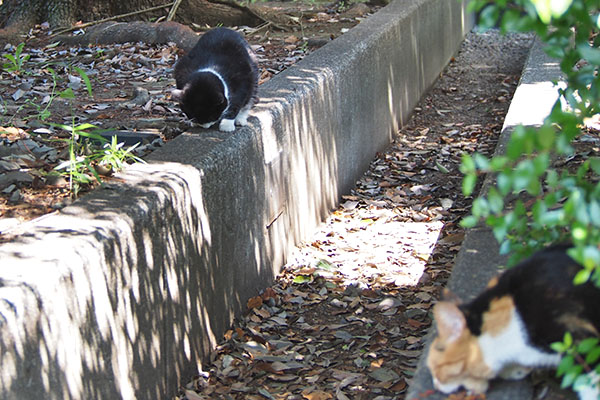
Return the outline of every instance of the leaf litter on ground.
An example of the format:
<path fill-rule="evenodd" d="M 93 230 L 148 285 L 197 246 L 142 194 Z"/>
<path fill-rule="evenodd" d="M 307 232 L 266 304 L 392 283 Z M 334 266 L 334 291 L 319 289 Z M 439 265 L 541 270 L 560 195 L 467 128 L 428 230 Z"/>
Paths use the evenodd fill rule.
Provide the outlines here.
<path fill-rule="evenodd" d="M 502 36 L 492 31 L 487 33 L 469 33 L 458 53 L 419 104 L 409 122 L 400 131 L 386 151 L 378 155 L 350 193 L 341 197 L 340 204 L 311 238 L 299 246 L 273 284 L 248 301 L 248 309 L 226 333 L 200 374 L 183 387 L 176 399 L 309 399 L 402 399 L 423 349 L 425 335 L 431 324 L 430 310 L 450 275 L 452 263 L 465 234 L 458 221 L 469 211 L 472 199 L 462 197 L 459 167 L 462 152 L 478 151 L 487 155 L 493 151 L 532 37 L 525 35 Z M 459 392 L 454 398 L 471 398 Z"/>

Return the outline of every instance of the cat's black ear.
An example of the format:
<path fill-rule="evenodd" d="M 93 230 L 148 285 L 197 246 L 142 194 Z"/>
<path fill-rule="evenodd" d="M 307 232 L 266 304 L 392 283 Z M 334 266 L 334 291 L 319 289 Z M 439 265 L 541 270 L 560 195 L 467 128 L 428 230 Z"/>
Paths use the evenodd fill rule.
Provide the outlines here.
<path fill-rule="evenodd" d="M 444 288 L 441 296 L 443 301 L 448 302 L 459 305 L 462 303 L 462 300 L 454 293 L 448 289 Z"/>
<path fill-rule="evenodd" d="M 437 327 L 439 337 L 445 342 L 453 342 L 461 336 L 466 326 L 466 321 L 464 315 L 460 310 L 457 305 L 451 302 L 441 301 L 434 306 L 433 312 Z"/>

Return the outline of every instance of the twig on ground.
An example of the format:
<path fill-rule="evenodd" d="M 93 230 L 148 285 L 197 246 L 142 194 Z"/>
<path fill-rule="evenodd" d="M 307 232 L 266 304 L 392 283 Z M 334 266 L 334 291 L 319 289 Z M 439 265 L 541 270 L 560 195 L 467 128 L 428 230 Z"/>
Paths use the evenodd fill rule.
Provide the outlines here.
<path fill-rule="evenodd" d="M 174 18 L 178 8 L 181 3 L 182 0 L 176 0 L 170 10 L 166 19 L 167 21 L 171 21 Z"/>
<path fill-rule="evenodd" d="M 265 22 L 260 25 L 254 28 L 253 29 L 251 32 L 253 34 L 255 34 L 269 27 L 269 26 L 273 24 L 270 22 Z"/>
<path fill-rule="evenodd" d="M 145 13 L 173 6 L 178 2 L 176 1 L 165 4 L 145 9 L 127 13 L 105 18 L 98 20 L 85 23 L 66 28 L 56 32 L 50 37 L 52 37 L 68 32 L 106 22 L 128 17 Z"/>
<path fill-rule="evenodd" d="M 209 0 L 210 2 L 220 4 L 226 5 L 247 12 L 257 18 L 266 23 L 270 23 L 274 27 L 282 31 L 289 31 L 290 28 L 278 24 L 270 20 L 266 17 L 255 10 L 249 7 L 239 4 L 232 0 Z"/>

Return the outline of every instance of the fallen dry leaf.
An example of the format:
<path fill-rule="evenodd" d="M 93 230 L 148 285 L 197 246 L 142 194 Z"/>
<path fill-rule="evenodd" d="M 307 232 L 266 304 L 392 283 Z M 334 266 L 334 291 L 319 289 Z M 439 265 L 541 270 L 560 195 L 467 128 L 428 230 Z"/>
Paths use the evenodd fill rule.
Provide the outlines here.
<path fill-rule="evenodd" d="M 261 307 L 263 303 L 263 299 L 259 296 L 257 296 L 250 298 L 247 302 L 247 307 L 249 310 Z"/>
<path fill-rule="evenodd" d="M 305 399 L 310 400 L 326 400 L 334 398 L 332 394 L 319 390 L 317 390 L 309 393 L 302 393 L 302 395 Z"/>

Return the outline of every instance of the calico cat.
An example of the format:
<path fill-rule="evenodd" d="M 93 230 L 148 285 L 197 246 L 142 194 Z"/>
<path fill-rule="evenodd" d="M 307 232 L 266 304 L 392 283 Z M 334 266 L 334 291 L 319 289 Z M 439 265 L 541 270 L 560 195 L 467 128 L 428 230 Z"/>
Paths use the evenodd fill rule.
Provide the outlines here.
<path fill-rule="evenodd" d="M 488 381 L 498 376 L 507 379 L 522 379 L 532 368 L 556 366 L 560 360 L 560 355 L 551 350 L 550 343 L 561 342 L 566 331 L 571 332 L 575 338 L 598 337 L 600 330 L 600 290 L 591 283 L 576 286 L 572 283 L 575 274 L 582 268 L 565 253 L 569 246 L 554 246 L 539 252 L 491 281 L 486 289 L 473 300 L 465 304 L 458 304 L 454 301 L 441 301 L 436 304 L 433 311 L 438 334 L 430 346 L 427 363 L 433 377 L 434 387 L 446 394 L 463 387 L 472 392 L 483 393 L 488 389 Z M 598 399 L 598 391 L 579 392 L 580 399 Z"/>
<path fill-rule="evenodd" d="M 191 51 L 180 59 L 175 66 L 174 71 L 177 89 L 172 91 L 172 98 L 179 101 L 182 110 L 188 117 L 202 126 L 208 128 L 220 121 L 219 130 L 231 132 L 235 130 L 235 124 L 243 126 L 247 125 L 248 114 L 257 99 L 256 95 L 258 78 L 258 68 L 255 56 L 249 45 L 239 33 L 226 28 L 216 28 L 203 34 Z"/>

